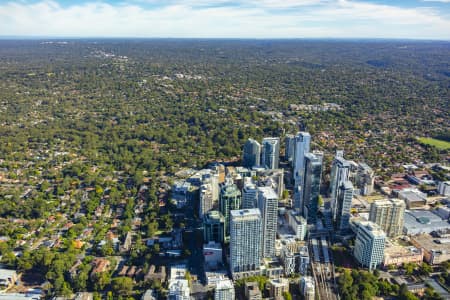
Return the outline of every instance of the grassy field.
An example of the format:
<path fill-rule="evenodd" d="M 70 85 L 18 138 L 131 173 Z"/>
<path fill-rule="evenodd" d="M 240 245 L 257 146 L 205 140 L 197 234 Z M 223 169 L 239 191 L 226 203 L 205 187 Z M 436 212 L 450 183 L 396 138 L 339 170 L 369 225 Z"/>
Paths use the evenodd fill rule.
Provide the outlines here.
<path fill-rule="evenodd" d="M 447 150 L 450 149 L 450 142 L 445 141 L 431 138 L 422 137 L 417 140 L 421 143 L 430 145 L 434 146 L 439 149 L 443 150 Z"/>

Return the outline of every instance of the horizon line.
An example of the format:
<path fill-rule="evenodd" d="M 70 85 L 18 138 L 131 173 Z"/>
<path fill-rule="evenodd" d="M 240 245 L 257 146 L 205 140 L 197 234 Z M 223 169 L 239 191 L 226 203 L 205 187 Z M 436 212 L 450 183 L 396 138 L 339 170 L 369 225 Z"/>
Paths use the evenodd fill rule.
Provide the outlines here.
<path fill-rule="evenodd" d="M 257 41 L 272 40 L 286 41 L 293 40 L 326 40 L 333 41 L 331 40 L 352 41 L 358 40 L 367 41 L 409 41 L 432 42 L 450 42 L 450 39 L 426 38 L 415 38 L 393 37 L 285 37 L 281 38 L 275 37 L 193 37 L 144 37 L 122 36 L 67 36 L 23 35 L 0 35 L 0 40 L 59 40 L 63 39 L 72 40 L 91 40 L 95 39 L 106 40 L 110 39 L 115 40 L 123 39 L 124 40 L 242 40 L 253 40 Z"/>

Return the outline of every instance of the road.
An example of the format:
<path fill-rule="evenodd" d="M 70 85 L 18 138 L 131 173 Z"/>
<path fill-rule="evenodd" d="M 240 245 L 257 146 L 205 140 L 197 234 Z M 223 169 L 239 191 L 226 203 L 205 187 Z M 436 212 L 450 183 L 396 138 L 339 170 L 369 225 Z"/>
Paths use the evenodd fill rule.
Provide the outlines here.
<path fill-rule="evenodd" d="M 446 292 L 448 291 L 444 289 L 434 277 L 433 278 L 429 277 L 425 277 L 427 278 L 422 278 L 425 282 L 431 286 L 443 299 L 450 299 L 450 293 Z"/>

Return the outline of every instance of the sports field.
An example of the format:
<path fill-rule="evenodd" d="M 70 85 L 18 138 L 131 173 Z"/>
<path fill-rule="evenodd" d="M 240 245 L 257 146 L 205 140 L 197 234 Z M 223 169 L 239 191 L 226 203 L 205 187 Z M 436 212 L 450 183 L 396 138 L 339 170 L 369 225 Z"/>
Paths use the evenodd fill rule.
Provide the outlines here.
<path fill-rule="evenodd" d="M 450 149 L 450 142 L 445 141 L 432 138 L 422 137 L 417 140 L 421 143 L 430 145 L 434 146 L 439 149 L 444 150 Z"/>

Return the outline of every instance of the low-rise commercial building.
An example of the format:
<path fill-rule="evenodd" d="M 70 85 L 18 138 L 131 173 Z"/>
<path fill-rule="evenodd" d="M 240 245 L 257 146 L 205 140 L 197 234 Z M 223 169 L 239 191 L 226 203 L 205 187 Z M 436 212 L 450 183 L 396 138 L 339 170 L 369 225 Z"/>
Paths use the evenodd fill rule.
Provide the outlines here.
<path fill-rule="evenodd" d="M 404 189 L 398 193 L 398 198 L 404 200 L 408 209 L 411 209 L 421 207 L 427 204 L 427 197 L 425 193 L 423 193 L 416 189 Z"/>
<path fill-rule="evenodd" d="M 430 264 L 439 264 L 450 259 L 450 239 L 446 238 L 442 238 L 434 237 L 428 234 L 422 234 L 411 237 L 411 241 L 414 246 L 423 250 L 424 254 L 424 260 Z"/>
<path fill-rule="evenodd" d="M 11 270 L 2 268 L 0 268 L 0 290 L 5 290 L 13 286 L 16 282 L 18 278 L 15 270 Z"/>
<path fill-rule="evenodd" d="M 383 265 L 385 266 L 394 265 L 398 266 L 407 263 L 421 263 L 423 260 L 423 250 L 415 247 L 392 246 L 385 248 L 385 251 Z"/>
<path fill-rule="evenodd" d="M 430 233 L 434 231 L 439 231 L 444 230 L 450 227 L 450 224 L 445 220 L 444 220 L 436 214 L 430 211 L 426 210 L 406 210 L 404 216 L 404 233 L 408 235 L 414 235 L 426 233 Z"/>
<path fill-rule="evenodd" d="M 445 182 L 440 182 L 438 185 L 438 190 L 439 194 L 446 196 L 450 196 L 450 181 L 443 181 Z"/>

